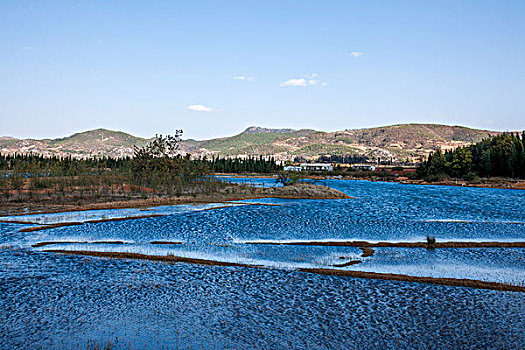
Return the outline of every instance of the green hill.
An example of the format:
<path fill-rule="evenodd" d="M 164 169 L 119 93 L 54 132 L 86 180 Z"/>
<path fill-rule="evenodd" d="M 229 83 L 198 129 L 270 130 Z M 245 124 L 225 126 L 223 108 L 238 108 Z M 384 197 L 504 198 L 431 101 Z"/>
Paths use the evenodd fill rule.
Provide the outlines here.
<path fill-rule="evenodd" d="M 473 129 L 464 127 L 433 124 L 401 124 L 381 127 L 361 129 L 350 129 L 333 132 L 326 132 L 307 129 L 302 130 L 284 129 L 270 129 L 258 127 L 249 127 L 243 132 L 233 136 L 200 141 L 194 140 L 184 140 L 181 144 L 180 150 L 198 156 L 209 156 L 216 155 L 227 156 L 262 155 L 266 156 L 271 155 L 280 160 L 290 160 L 298 156 L 314 159 L 322 155 L 364 155 L 374 158 L 417 158 L 437 149 L 450 149 L 476 142 L 491 135 L 499 134 L 499 132 Z M 47 155 L 71 155 L 77 157 L 108 155 L 115 157 L 132 156 L 134 146 L 145 146 L 149 140 L 118 131 L 98 129 L 74 134 L 66 138 L 37 140 L 28 139 L 20 140 L 7 137 L 0 138 L 0 153 L 37 153 Z"/>
<path fill-rule="evenodd" d="M 326 132 L 311 130 L 271 129 L 252 127 L 240 134 L 229 137 L 195 142 L 190 146 L 183 143 L 183 148 L 190 153 L 199 154 L 218 154 L 222 156 L 249 155 L 276 155 L 280 160 L 292 159 L 296 156 L 300 156 L 313 159 L 322 155 L 366 155 L 370 157 L 393 158 L 417 158 L 437 149 L 451 149 L 464 145 L 476 142 L 490 135 L 498 134 L 498 132 L 479 130 L 458 126 L 453 126 L 434 124 L 400 124 L 390 126 L 361 129 L 350 129 L 334 132 Z"/>

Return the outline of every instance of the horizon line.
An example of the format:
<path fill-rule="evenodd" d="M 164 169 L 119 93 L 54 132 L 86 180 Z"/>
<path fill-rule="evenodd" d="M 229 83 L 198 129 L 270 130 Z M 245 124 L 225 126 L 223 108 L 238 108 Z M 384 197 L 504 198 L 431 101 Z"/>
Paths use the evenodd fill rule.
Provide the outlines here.
<path fill-rule="evenodd" d="M 283 126 L 284 127 L 274 127 L 255 125 L 251 125 L 242 129 L 239 133 L 222 136 L 218 136 L 206 139 L 195 139 L 193 138 L 181 139 L 184 140 L 202 141 L 206 140 L 226 138 L 235 136 L 241 134 L 250 128 L 257 128 L 273 130 L 288 129 L 295 131 L 306 130 L 311 130 L 319 132 L 329 133 L 343 131 L 353 131 L 389 127 L 405 125 L 430 125 L 437 126 L 458 127 L 489 132 L 520 132 L 525 131 L 525 127 L 522 129 L 511 130 L 507 129 L 503 130 L 499 129 L 491 129 L 479 128 L 465 125 L 440 123 L 418 122 L 409 122 L 405 123 L 399 123 L 373 126 L 356 128 L 351 128 L 332 130 L 323 130 L 305 127 L 296 128 Z M 129 131 L 114 129 L 103 127 L 96 127 L 83 130 L 77 131 L 65 136 L 36 138 L 32 137 L 20 137 L 8 135 L 0 135 L 0 139 L 31 140 L 53 140 L 71 137 L 75 135 L 98 130 L 104 130 L 114 132 L 121 132 L 136 137 L 146 139 L 151 139 L 155 137 L 155 135 L 151 136 L 145 136 L 137 135 Z M 167 135 L 166 133 L 156 133 L 158 134 Z"/>

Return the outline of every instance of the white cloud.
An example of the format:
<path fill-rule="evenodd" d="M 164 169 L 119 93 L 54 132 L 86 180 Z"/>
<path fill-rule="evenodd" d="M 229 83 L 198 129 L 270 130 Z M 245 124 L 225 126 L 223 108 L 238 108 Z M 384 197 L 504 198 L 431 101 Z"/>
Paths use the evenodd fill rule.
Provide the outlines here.
<path fill-rule="evenodd" d="M 234 79 L 244 81 L 253 81 L 254 79 L 254 77 L 248 76 L 235 76 Z"/>
<path fill-rule="evenodd" d="M 285 81 L 280 84 L 281 87 L 291 86 L 296 87 L 304 87 L 308 86 L 308 82 L 303 78 L 293 78 Z"/>
<path fill-rule="evenodd" d="M 190 105 L 186 108 L 191 111 L 202 112 L 217 112 L 220 110 L 213 109 L 213 108 L 202 105 Z"/>
<path fill-rule="evenodd" d="M 358 52 L 354 51 L 350 53 L 350 55 L 357 58 L 358 57 L 364 54 L 362 53 L 364 52 Z"/>
<path fill-rule="evenodd" d="M 24 50 L 24 52 L 32 50 L 32 47 L 28 46 L 24 46 L 22 49 L 23 52 Z"/>
<path fill-rule="evenodd" d="M 325 86 L 327 84 L 324 82 L 319 81 L 321 80 L 313 79 L 313 78 L 319 76 L 315 73 L 311 75 L 311 78 L 295 78 L 289 79 L 285 81 L 280 84 L 281 87 L 303 87 L 312 86 L 320 84 L 321 86 Z"/>

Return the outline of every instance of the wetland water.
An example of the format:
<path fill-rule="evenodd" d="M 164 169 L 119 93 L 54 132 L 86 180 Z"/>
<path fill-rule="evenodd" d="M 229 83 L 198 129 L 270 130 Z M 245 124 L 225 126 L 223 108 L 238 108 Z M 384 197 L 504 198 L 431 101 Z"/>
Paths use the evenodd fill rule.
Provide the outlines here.
<path fill-rule="evenodd" d="M 321 275 L 296 271 L 300 268 L 318 268 L 400 274 L 413 276 L 479 280 L 525 287 L 525 248 L 449 248 L 430 250 L 422 248 L 374 248 L 374 255 L 364 257 L 359 247 L 244 244 L 253 241 L 271 242 L 344 240 L 353 241 L 425 241 L 428 233 L 439 241 L 476 241 L 525 242 L 525 191 L 511 190 L 407 185 L 377 182 L 329 180 L 324 183 L 356 198 L 337 200 L 301 200 L 267 199 L 205 205 L 95 211 L 1 218 L 7 220 L 27 221 L 33 224 L 0 223 L 0 348 L 85 348 L 90 344 L 111 344 L 115 348 L 313 348 L 359 349 L 367 348 L 525 348 L 525 293 L 500 291 L 408 282 Z M 256 268 L 167 263 L 142 260 L 125 260 L 58 254 L 50 250 L 119 252 L 194 258 L 261 266 Z M 27 232 L 19 230 L 36 225 L 87 221 L 91 223 Z M 121 221 L 92 222 L 96 220 L 159 214 L 163 216 Z M 252 183 L 271 187 L 273 179 L 248 179 Z M 38 247 L 32 247 L 43 242 L 61 242 Z M 360 263 L 335 268 L 352 260 Z M 150 244 L 156 241 L 182 244 Z M 278 205 L 249 205 L 245 203 L 261 203 Z"/>

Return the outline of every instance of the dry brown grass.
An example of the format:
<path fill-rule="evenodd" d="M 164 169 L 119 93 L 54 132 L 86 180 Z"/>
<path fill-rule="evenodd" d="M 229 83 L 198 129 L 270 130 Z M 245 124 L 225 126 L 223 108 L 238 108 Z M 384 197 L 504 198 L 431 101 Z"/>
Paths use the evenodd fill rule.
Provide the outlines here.
<path fill-rule="evenodd" d="M 145 208 L 155 206 L 172 205 L 196 203 L 215 203 L 239 200 L 271 198 L 300 199 L 342 199 L 351 197 L 339 191 L 327 187 L 308 184 L 301 184 L 290 186 L 286 189 L 282 188 L 267 188 L 253 187 L 234 184 L 223 184 L 220 190 L 209 193 L 203 192 L 188 194 L 183 194 L 179 196 L 163 196 L 153 193 L 141 193 L 146 197 L 126 197 L 117 192 L 112 195 L 108 194 L 102 197 L 84 197 L 73 200 L 66 200 L 54 197 L 47 197 L 41 200 L 33 198 L 25 198 L 20 201 L 0 202 L 0 215 L 16 215 L 41 214 L 63 212 L 108 209 L 139 208 Z"/>

